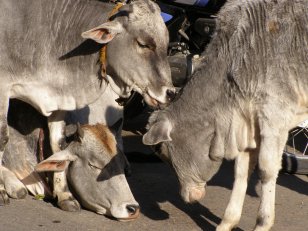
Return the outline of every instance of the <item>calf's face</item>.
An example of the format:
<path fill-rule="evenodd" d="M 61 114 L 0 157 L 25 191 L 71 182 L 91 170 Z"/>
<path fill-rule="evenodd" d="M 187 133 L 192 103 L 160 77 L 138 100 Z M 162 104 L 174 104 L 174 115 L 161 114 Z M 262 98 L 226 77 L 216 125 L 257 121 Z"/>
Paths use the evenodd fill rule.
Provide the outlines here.
<path fill-rule="evenodd" d="M 107 59 L 107 74 L 111 76 L 108 80 L 115 91 L 124 97 L 129 94 L 133 90 L 141 94 L 149 105 L 156 107 L 161 104 L 165 104 L 172 100 L 175 94 L 175 89 L 172 84 L 170 67 L 167 58 L 167 51 L 169 39 L 168 31 L 161 16 L 159 7 L 153 2 L 149 0 L 144 1 L 135 1 L 132 3 L 121 7 L 118 13 L 111 17 L 110 21 L 83 33 L 82 37 L 94 40 L 99 43 L 108 43 L 106 55 Z"/>
<path fill-rule="evenodd" d="M 202 199 L 205 194 L 205 189 L 206 183 L 217 171 L 221 163 L 221 159 L 213 159 L 210 153 L 212 152 L 214 135 L 213 128 L 209 125 L 205 127 L 200 126 L 200 131 L 193 131 L 192 126 L 192 122 L 181 123 L 181 127 L 164 112 L 157 112 L 152 114 L 148 127 L 148 131 L 143 137 L 143 143 L 149 145 L 158 145 L 157 153 L 161 158 L 169 163 L 175 171 L 179 180 L 181 188 L 180 193 L 185 202 L 193 202 Z"/>
<path fill-rule="evenodd" d="M 83 206 L 92 211 L 114 217 L 120 220 L 132 220 L 138 217 L 139 213 L 139 204 L 135 201 L 124 174 L 124 170 L 126 162 L 122 153 L 119 153 L 119 149 L 117 148 L 115 138 L 108 128 L 103 125 L 97 125 L 93 126 L 87 125 L 78 129 L 78 131 L 74 136 L 74 141 L 71 142 L 66 149 L 53 155 L 36 166 L 36 171 L 67 171 L 68 180 L 73 192 Z"/>

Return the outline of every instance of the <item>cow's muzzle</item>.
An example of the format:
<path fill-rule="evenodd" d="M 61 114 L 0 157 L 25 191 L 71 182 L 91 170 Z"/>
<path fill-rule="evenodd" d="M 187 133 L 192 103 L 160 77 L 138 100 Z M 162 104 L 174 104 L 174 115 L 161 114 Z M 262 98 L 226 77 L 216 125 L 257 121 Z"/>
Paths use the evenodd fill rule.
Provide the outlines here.
<path fill-rule="evenodd" d="M 131 204 L 132 205 L 127 205 L 126 208 L 128 212 L 129 216 L 126 218 L 122 218 L 118 220 L 122 221 L 130 221 L 134 220 L 138 218 L 140 213 L 140 209 L 139 205 Z"/>
<path fill-rule="evenodd" d="M 174 87 L 169 87 L 171 88 L 165 87 L 164 86 L 162 93 L 160 94 L 156 94 L 152 91 L 150 90 L 146 91 L 143 95 L 145 102 L 150 106 L 154 108 L 163 108 L 173 101 L 176 96 L 177 93 Z"/>
<path fill-rule="evenodd" d="M 204 186 L 195 186 L 193 187 L 188 187 L 182 188 L 181 193 L 181 195 L 184 201 L 188 203 L 191 203 L 199 201 L 203 198 L 204 198 L 206 191 Z"/>

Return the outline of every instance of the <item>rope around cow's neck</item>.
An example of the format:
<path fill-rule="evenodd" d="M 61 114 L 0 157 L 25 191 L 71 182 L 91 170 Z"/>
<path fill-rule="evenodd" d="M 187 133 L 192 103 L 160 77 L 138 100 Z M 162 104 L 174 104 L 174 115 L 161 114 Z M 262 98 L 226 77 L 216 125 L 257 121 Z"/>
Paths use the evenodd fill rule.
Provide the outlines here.
<path fill-rule="evenodd" d="M 104 44 L 100 51 L 100 58 L 99 58 L 101 65 L 101 73 L 102 77 L 106 79 L 107 75 L 106 68 L 107 52 L 106 53 L 107 44 Z M 111 11 L 108 16 L 108 21 L 110 21 L 110 18 L 118 12 L 121 7 L 126 3 L 123 2 L 118 2 L 114 8 Z"/>

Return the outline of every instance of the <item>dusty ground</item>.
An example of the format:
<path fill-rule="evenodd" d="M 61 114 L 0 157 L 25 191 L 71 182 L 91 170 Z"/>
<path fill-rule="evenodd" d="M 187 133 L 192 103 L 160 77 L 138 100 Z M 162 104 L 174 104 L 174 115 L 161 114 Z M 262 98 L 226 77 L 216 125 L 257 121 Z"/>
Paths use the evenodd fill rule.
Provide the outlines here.
<path fill-rule="evenodd" d="M 95 230 L 104 230 L 108 231 L 121 230 L 133 231 L 138 230 L 174 230 L 178 231 L 213 230 L 220 221 L 229 198 L 233 179 L 232 163 L 225 163 L 220 171 L 209 183 L 206 197 L 199 203 L 189 205 L 184 203 L 181 199 L 178 192 L 178 184 L 175 176 L 166 164 L 153 161 L 151 155 L 142 155 L 142 158 L 133 158 L 138 154 L 133 154 L 134 151 L 149 153 L 149 149 L 140 148 L 140 138 L 126 134 L 126 146 L 130 152 L 129 156 L 132 162 L 133 174 L 128 180 L 136 199 L 142 207 L 142 214 L 138 220 L 131 222 L 119 222 L 85 210 L 75 213 L 64 212 L 50 203 L 35 200 L 30 196 L 23 200 L 11 200 L 10 205 L 0 207 L 0 231 L 40 231 L 51 230 L 55 231 L 76 230 L 86 231 Z M 276 202 L 276 222 L 273 231 L 303 231 L 308 230 L 308 176 L 281 174 L 278 179 Z M 255 173 L 250 183 L 241 220 L 239 226 L 236 230 L 252 230 L 254 225 L 258 206 L 260 188 Z"/>

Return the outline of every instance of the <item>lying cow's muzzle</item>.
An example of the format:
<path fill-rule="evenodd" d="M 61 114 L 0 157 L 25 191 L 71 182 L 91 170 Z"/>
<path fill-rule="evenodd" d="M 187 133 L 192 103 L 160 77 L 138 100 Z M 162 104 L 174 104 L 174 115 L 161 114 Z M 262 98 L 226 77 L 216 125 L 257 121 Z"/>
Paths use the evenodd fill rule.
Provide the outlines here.
<path fill-rule="evenodd" d="M 140 213 L 140 209 L 139 205 L 131 204 L 133 205 L 127 205 L 126 208 L 128 212 L 128 215 L 130 215 L 126 218 L 120 218 L 117 220 L 124 221 L 130 221 L 134 220 L 138 218 Z"/>
<path fill-rule="evenodd" d="M 138 218 L 140 214 L 140 207 L 138 203 L 126 204 L 127 203 L 120 204 L 116 205 L 112 205 L 110 211 L 107 210 L 105 214 L 106 215 L 115 218 L 120 221 L 130 221 L 134 220 Z"/>

